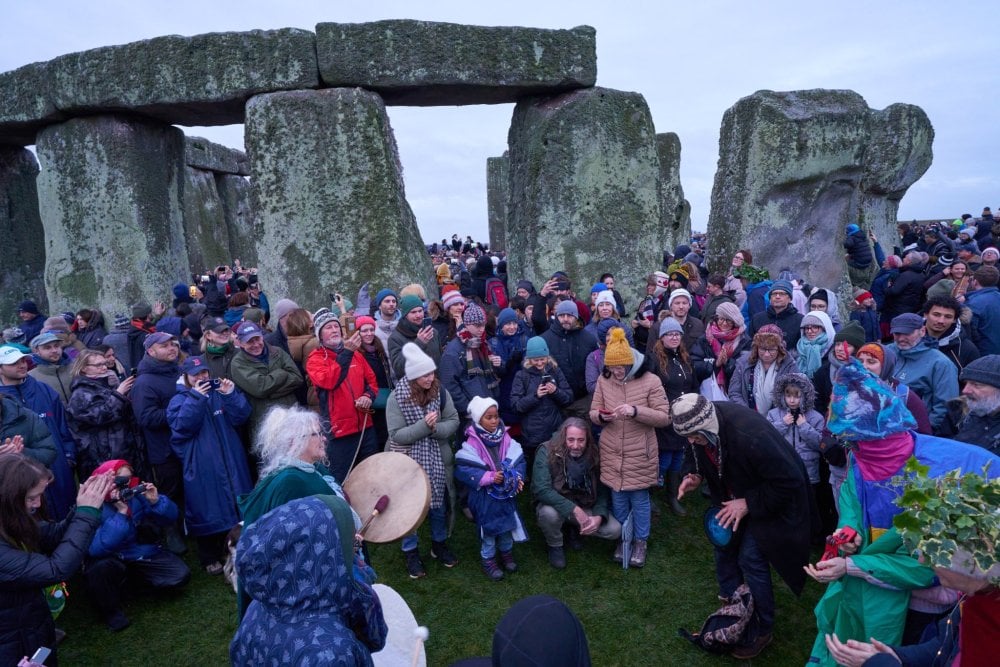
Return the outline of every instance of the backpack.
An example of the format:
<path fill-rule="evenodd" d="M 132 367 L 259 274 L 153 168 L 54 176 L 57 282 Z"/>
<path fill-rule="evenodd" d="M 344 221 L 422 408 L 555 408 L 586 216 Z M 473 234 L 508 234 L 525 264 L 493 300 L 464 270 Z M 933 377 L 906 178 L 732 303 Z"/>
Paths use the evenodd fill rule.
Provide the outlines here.
<path fill-rule="evenodd" d="M 723 600 L 722 605 L 706 619 L 699 632 L 692 634 L 683 628 L 679 629 L 678 634 L 707 652 L 719 654 L 728 653 L 738 646 L 748 645 L 755 641 L 757 632 L 756 625 L 753 621 L 755 607 L 753 598 L 747 585 L 742 583 L 729 599 Z"/>
<path fill-rule="evenodd" d="M 486 304 L 495 306 L 500 309 L 505 309 L 508 305 L 508 301 L 507 294 L 502 281 L 498 278 L 492 277 L 485 282 L 484 290 L 485 289 Z"/>

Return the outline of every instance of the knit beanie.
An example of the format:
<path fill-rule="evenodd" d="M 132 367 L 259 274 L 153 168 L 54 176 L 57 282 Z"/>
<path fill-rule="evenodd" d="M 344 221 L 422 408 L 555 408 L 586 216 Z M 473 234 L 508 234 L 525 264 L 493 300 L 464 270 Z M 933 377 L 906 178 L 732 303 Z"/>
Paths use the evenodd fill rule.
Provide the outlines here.
<path fill-rule="evenodd" d="M 927 290 L 927 299 L 929 299 L 941 296 L 950 296 L 955 286 L 955 281 L 948 278 L 944 278 L 937 281 Z"/>
<path fill-rule="evenodd" d="M 829 410 L 830 414 L 827 427 L 831 433 L 849 440 L 878 440 L 890 435 L 916 429 L 916 420 L 894 390 L 867 371 L 858 360 L 854 359 L 839 368 L 834 379 L 833 393 Z"/>
<path fill-rule="evenodd" d="M 556 316 L 564 314 L 570 314 L 579 319 L 579 311 L 574 301 L 570 300 L 565 300 L 560 302 L 559 302 L 555 309 Z"/>
<path fill-rule="evenodd" d="M 786 342 L 782 331 L 777 325 L 771 324 L 767 324 L 760 328 L 757 333 L 753 336 L 752 344 L 756 347 L 777 347 L 783 351 L 787 350 Z"/>
<path fill-rule="evenodd" d="M 670 294 L 668 298 L 668 307 L 672 304 L 675 299 L 681 297 L 686 297 L 691 304 L 692 298 L 690 293 L 687 289 L 679 288 L 673 290 Z"/>
<path fill-rule="evenodd" d="M 1000 388 L 1000 355 L 993 354 L 981 357 L 971 362 L 963 368 L 960 375 L 960 379 L 964 381 L 972 381 L 981 383 Z"/>
<path fill-rule="evenodd" d="M 602 292 L 607 290 L 607 286 L 603 282 L 599 282 L 594 284 L 590 290 L 591 294 L 598 293 Z"/>
<path fill-rule="evenodd" d="M 670 404 L 673 430 L 679 435 L 684 436 L 701 432 L 707 432 L 718 435 L 719 431 L 719 423 L 713 403 L 699 394 L 690 393 L 682 395 Z"/>
<path fill-rule="evenodd" d="M 451 307 L 457 304 L 465 304 L 465 299 L 458 290 L 451 290 L 444 295 L 442 303 L 445 311 L 449 311 Z"/>
<path fill-rule="evenodd" d="M 463 324 L 468 325 L 486 325 L 486 316 L 484 310 L 476 302 L 469 302 L 463 313 L 462 318 Z"/>
<path fill-rule="evenodd" d="M 624 331 L 621 327 L 613 327 L 608 336 L 604 357 L 604 365 L 608 367 L 615 366 L 631 366 L 634 362 L 635 358 L 632 350 L 628 343 Z"/>
<path fill-rule="evenodd" d="M 356 330 L 360 330 L 364 325 L 370 325 L 374 328 L 378 327 L 375 321 L 371 316 L 364 315 L 356 317 L 354 322 Z"/>
<path fill-rule="evenodd" d="M 772 293 L 776 291 L 780 291 L 784 292 L 790 296 L 792 296 L 793 292 L 793 287 L 790 281 L 786 280 L 778 279 L 773 282 L 770 291 Z"/>
<path fill-rule="evenodd" d="M 147 303 L 137 303 L 131 307 L 132 317 L 134 319 L 144 319 L 150 316 L 152 312 L 152 307 Z"/>
<path fill-rule="evenodd" d="M 724 302 L 718 305 L 715 312 L 717 317 L 722 317 L 731 321 L 734 322 L 737 329 L 744 327 L 745 323 L 740 308 L 731 302 Z"/>
<path fill-rule="evenodd" d="M 847 324 L 834 336 L 834 343 L 845 341 L 849 344 L 856 350 L 865 345 L 865 333 L 861 324 L 857 320 L 852 320 Z"/>
<path fill-rule="evenodd" d="M 669 275 L 669 280 L 680 283 L 682 287 L 687 287 L 689 280 L 688 272 L 682 268 L 679 268 L 672 271 Z"/>
<path fill-rule="evenodd" d="M 528 340 L 524 356 L 527 359 L 545 357 L 550 355 L 546 340 L 540 336 L 535 336 Z"/>
<path fill-rule="evenodd" d="M 533 283 L 528 280 L 519 280 L 516 285 L 515 291 L 524 288 L 530 295 L 535 293 L 535 289 Z"/>
<path fill-rule="evenodd" d="M 66 334 L 70 333 L 70 327 L 63 318 L 62 316 L 53 316 L 46 319 L 43 325 L 42 331 L 52 331 Z"/>
<path fill-rule="evenodd" d="M 19 304 L 18 308 L 18 312 L 25 312 L 36 315 L 40 314 L 38 307 L 34 301 L 28 300 L 24 300 Z"/>
<path fill-rule="evenodd" d="M 385 288 L 377 292 L 375 300 L 375 308 L 378 309 L 380 305 L 382 300 L 389 296 L 393 296 L 398 300 L 398 296 L 396 292 L 387 288 Z"/>
<path fill-rule="evenodd" d="M 398 309 L 404 318 L 410 311 L 411 311 L 417 308 L 423 308 L 423 303 L 419 296 L 412 294 L 408 294 L 399 301 L 399 307 Z"/>
<path fill-rule="evenodd" d="M 659 337 L 662 337 L 668 333 L 673 332 L 677 332 L 683 334 L 683 329 L 677 321 L 671 317 L 667 317 L 661 321 L 659 329 Z"/>
<path fill-rule="evenodd" d="M 862 305 L 867 299 L 874 298 L 871 292 L 866 290 L 858 289 L 855 293 L 854 300 L 858 305 Z"/>
<path fill-rule="evenodd" d="M 879 343 L 871 342 L 873 343 L 868 343 L 859 348 L 856 354 L 859 358 L 862 353 L 870 355 L 876 358 L 883 366 L 885 362 L 885 355 L 884 348 Z"/>
<path fill-rule="evenodd" d="M 179 303 L 190 303 L 192 300 L 190 294 L 189 287 L 186 283 L 180 282 L 172 286 L 172 292 L 176 301 Z"/>
<path fill-rule="evenodd" d="M 501 328 L 509 323 L 517 321 L 517 313 L 511 308 L 507 307 L 500 311 L 497 317 L 497 327 Z"/>
<path fill-rule="evenodd" d="M 616 308 L 616 304 L 613 292 L 605 288 L 603 291 L 599 292 L 596 298 L 595 303 L 595 310 L 598 305 L 603 303 L 607 303 Z"/>
<path fill-rule="evenodd" d="M 436 274 L 439 279 L 450 279 L 451 275 L 450 266 L 446 263 L 440 263 L 436 269 Z"/>
<path fill-rule="evenodd" d="M 661 296 L 666 290 L 670 279 L 668 275 L 661 271 L 657 271 L 652 274 L 655 286 L 654 295 L 657 297 Z"/>
<path fill-rule="evenodd" d="M 981 256 L 984 261 L 989 258 L 993 258 L 995 260 L 1000 260 L 1000 251 L 996 248 L 990 247 L 982 250 Z"/>
<path fill-rule="evenodd" d="M 474 424 L 479 425 L 481 418 L 490 407 L 498 407 L 497 401 L 492 398 L 476 396 L 469 401 L 468 408 L 468 415 L 473 420 Z"/>
<path fill-rule="evenodd" d="M 402 353 L 405 360 L 405 377 L 411 381 L 424 376 L 436 370 L 436 365 L 433 359 L 422 350 L 415 343 L 407 342 L 402 348 Z"/>
<path fill-rule="evenodd" d="M 317 339 L 320 339 L 320 333 L 324 326 L 330 322 L 338 322 L 338 328 L 340 324 L 338 318 L 328 308 L 321 308 L 313 314 L 313 323 L 314 333 Z"/>
<path fill-rule="evenodd" d="M 891 255 L 885 259 L 887 266 L 891 269 L 896 269 L 900 268 L 902 264 L 902 260 L 899 256 L 895 255 Z"/>
<path fill-rule="evenodd" d="M 251 308 L 244 309 L 243 316 L 244 321 L 251 321 L 261 325 L 263 324 L 264 314 L 263 310 L 259 308 Z"/>
<path fill-rule="evenodd" d="M 600 321 L 597 326 L 597 334 L 598 342 L 602 347 L 606 345 L 608 334 L 612 328 L 620 327 L 621 323 L 619 321 L 612 318 L 607 318 Z"/>
<path fill-rule="evenodd" d="M 272 310 L 272 314 L 275 320 L 279 322 L 291 311 L 299 308 L 298 304 L 294 301 L 290 299 L 284 298 L 277 302 Z"/>

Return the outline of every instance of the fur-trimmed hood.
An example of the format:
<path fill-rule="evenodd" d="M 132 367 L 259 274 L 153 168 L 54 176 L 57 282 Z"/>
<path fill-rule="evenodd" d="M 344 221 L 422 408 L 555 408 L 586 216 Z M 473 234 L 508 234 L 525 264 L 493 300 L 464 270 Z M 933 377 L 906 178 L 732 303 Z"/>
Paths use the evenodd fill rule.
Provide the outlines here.
<path fill-rule="evenodd" d="M 805 374 L 794 372 L 780 376 L 775 380 L 773 390 L 773 402 L 775 406 L 779 406 L 784 410 L 788 410 L 788 406 L 785 402 L 784 394 L 785 390 L 788 386 L 793 386 L 799 389 L 802 397 L 800 408 L 803 412 L 807 412 L 815 408 L 816 395 L 815 387 Z"/>

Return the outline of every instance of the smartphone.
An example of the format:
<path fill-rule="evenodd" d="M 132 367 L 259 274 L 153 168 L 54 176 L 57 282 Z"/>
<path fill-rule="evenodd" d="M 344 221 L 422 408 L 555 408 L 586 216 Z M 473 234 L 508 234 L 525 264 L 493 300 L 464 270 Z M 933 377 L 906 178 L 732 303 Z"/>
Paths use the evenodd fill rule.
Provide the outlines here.
<path fill-rule="evenodd" d="M 432 326 L 432 319 L 429 317 L 425 317 L 422 323 L 422 327 L 427 327 Z"/>
<path fill-rule="evenodd" d="M 346 317 L 346 329 L 348 333 L 353 334 L 356 330 L 356 325 L 354 317 Z"/>
<path fill-rule="evenodd" d="M 30 662 L 34 664 L 43 665 L 50 655 L 52 651 L 48 648 L 44 647 L 39 647 L 30 659 Z"/>
<path fill-rule="evenodd" d="M 138 373 L 138 368 L 136 367 L 131 370 L 129 375 L 133 378 L 137 377 Z"/>
<path fill-rule="evenodd" d="M 544 374 L 541 378 L 541 383 L 543 384 L 550 383 L 554 383 L 554 381 L 553 376 L 552 376 L 548 374 Z"/>
<path fill-rule="evenodd" d="M 605 415 L 609 415 L 613 414 L 613 411 L 606 410 L 602 409 L 599 409 L 599 413 Z"/>

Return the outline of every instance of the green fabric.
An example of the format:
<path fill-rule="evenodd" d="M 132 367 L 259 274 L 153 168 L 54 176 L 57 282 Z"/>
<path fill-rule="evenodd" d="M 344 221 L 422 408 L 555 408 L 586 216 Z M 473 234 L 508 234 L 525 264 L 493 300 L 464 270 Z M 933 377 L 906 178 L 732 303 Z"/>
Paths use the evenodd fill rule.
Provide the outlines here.
<path fill-rule="evenodd" d="M 334 515 L 340 537 L 340 542 L 345 564 L 350 564 L 354 563 L 354 546 L 355 525 L 352 510 L 345 500 L 335 495 L 329 494 L 318 496 L 329 508 Z"/>
<path fill-rule="evenodd" d="M 828 653 L 824 639 L 826 633 L 834 634 L 843 642 L 852 639 L 868 642 L 873 637 L 888 644 L 898 644 L 902 637 L 911 590 L 930 586 L 934 578 L 933 570 L 921 564 L 909 554 L 895 529 L 890 529 L 873 542 L 863 530 L 862 509 L 857 494 L 853 469 L 849 469 L 840 494 L 840 519 L 838 527 L 851 526 L 862 536 L 862 544 L 857 554 L 850 558 L 854 565 L 878 580 L 903 590 L 888 590 L 869 583 L 860 577 L 846 576 L 830 584 L 815 608 L 818 632 L 810 657 L 818 660 L 818 664 L 833 667 L 837 664 Z"/>
<path fill-rule="evenodd" d="M 268 410 L 273 406 L 291 407 L 297 403 L 295 392 L 304 382 L 303 376 L 288 353 L 277 347 L 269 346 L 269 360 L 267 366 L 242 351 L 234 356 L 230 366 L 231 378 L 236 385 L 246 396 L 252 408 L 249 426 L 251 431 L 251 437 L 255 438 L 259 425 Z"/>

